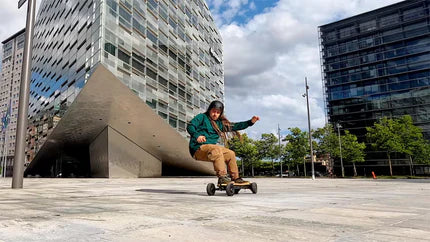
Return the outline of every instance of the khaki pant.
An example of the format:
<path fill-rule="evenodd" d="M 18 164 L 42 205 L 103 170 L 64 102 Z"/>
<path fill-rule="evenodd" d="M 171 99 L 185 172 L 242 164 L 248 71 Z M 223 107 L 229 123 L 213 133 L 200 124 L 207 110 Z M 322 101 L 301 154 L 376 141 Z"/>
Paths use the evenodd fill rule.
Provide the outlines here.
<path fill-rule="evenodd" d="M 239 176 L 238 168 L 237 166 L 235 152 L 227 148 L 217 145 L 205 144 L 198 149 L 194 155 L 194 158 L 198 160 L 207 161 L 213 162 L 214 169 L 218 177 L 227 175 L 226 166 L 227 164 L 228 170 L 230 175 L 233 180 L 237 179 Z"/>

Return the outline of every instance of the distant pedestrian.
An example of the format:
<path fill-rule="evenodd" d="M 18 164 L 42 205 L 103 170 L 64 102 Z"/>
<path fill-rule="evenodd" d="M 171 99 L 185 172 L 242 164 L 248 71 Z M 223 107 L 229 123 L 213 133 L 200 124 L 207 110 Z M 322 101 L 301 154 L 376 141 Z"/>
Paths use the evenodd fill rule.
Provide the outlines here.
<path fill-rule="evenodd" d="M 222 102 L 218 101 L 213 101 L 210 104 L 206 112 L 195 116 L 187 127 L 187 130 L 191 137 L 189 144 L 190 155 L 197 160 L 200 160 L 213 162 L 215 172 L 218 177 L 218 184 L 225 184 L 233 181 L 236 183 L 247 183 L 239 175 L 235 152 L 223 146 L 217 145 L 220 136 L 225 146 L 228 142 L 229 136 L 236 136 L 240 137 L 238 130 L 243 130 L 257 122 L 260 118 L 257 116 L 253 116 L 250 120 L 242 122 L 232 123 L 224 116 L 224 106 Z M 228 168 L 231 179 L 227 177 L 226 163 Z"/>

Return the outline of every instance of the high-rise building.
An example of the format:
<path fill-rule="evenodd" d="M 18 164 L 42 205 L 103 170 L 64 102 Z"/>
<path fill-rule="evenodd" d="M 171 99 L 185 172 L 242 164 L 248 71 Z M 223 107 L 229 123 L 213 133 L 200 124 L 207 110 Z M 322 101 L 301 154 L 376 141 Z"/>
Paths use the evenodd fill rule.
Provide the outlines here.
<path fill-rule="evenodd" d="M 335 126 L 338 122 L 345 129 L 358 136 L 359 140 L 365 141 L 366 127 L 372 127 L 374 122 L 383 117 L 395 118 L 404 115 L 411 115 L 415 124 L 423 129 L 425 137 L 430 138 L 430 37 L 429 0 L 407 0 L 319 27 L 323 81 L 328 121 Z M 387 160 L 385 151 L 368 151 L 366 158 L 366 165 L 376 169 L 380 167 L 386 167 Z M 394 156 L 393 163 L 394 168 L 398 173 L 409 169 L 408 162 L 400 154 Z M 380 173 L 386 173 L 387 169 L 383 169 Z"/>
<path fill-rule="evenodd" d="M 1 165 L 3 171 L 6 171 L 6 175 L 9 176 L 12 174 L 13 161 L 15 148 L 15 140 L 17 120 L 19 96 L 24 45 L 25 35 L 25 29 L 23 29 L 2 42 L 3 46 L 3 55 L 0 82 L 0 117 L 2 118 L 0 138 L 0 143 Z"/>
<path fill-rule="evenodd" d="M 89 83 L 97 69 L 108 70 L 137 96 L 148 107 L 182 136 L 186 137 L 186 123 L 195 115 L 205 109 L 213 99 L 224 100 L 224 80 L 222 58 L 222 40 L 206 3 L 202 0 L 146 0 L 43 0 L 36 20 L 35 29 L 30 100 L 29 145 L 27 155 L 29 160 L 37 159 L 37 164 L 30 164 L 30 170 L 37 170 L 34 166 L 43 167 L 39 157 L 50 152 L 41 150 L 48 143 L 55 143 L 59 140 L 52 140 L 52 132 L 61 132 L 57 126 L 73 122 L 65 119 L 64 115 L 71 113 L 70 109 L 79 98 L 84 99 L 85 95 L 80 93 Z M 56 162 L 64 163 L 80 163 L 87 158 L 76 157 L 76 149 L 69 148 L 75 145 L 89 147 L 94 137 L 77 138 L 69 137 L 63 139 L 58 156 L 49 158 L 51 162 L 47 169 L 58 169 Z M 110 109 L 111 115 L 123 118 L 133 114 L 139 106 L 133 106 L 122 112 L 114 113 Z M 125 131 L 115 130 L 149 153 L 155 153 L 136 140 L 131 139 Z M 86 113 L 83 106 L 79 115 L 96 117 L 99 113 Z M 77 129 L 89 124 L 79 121 L 72 121 L 78 124 L 72 128 Z M 143 135 L 153 130 L 135 130 Z M 105 126 L 112 127 L 112 120 L 106 121 Z M 75 141 L 74 145 L 65 144 L 71 140 Z M 106 120 L 99 118 L 94 123 Z"/>

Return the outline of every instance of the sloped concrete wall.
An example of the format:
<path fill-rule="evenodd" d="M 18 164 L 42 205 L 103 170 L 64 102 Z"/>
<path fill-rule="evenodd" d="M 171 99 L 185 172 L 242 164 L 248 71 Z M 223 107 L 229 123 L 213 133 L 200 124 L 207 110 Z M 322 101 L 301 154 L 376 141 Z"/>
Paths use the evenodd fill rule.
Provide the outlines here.
<path fill-rule="evenodd" d="M 106 178 L 126 178 L 149 177 L 160 177 L 162 170 L 162 162 L 117 131 L 108 126 L 107 126 L 90 145 L 90 152 L 91 174 L 92 177 Z"/>

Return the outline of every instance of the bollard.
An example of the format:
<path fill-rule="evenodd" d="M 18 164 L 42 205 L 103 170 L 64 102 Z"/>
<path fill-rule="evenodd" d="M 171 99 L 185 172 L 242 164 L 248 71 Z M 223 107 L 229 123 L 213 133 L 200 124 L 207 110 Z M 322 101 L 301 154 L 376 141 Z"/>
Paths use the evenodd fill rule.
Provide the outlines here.
<path fill-rule="evenodd" d="M 377 179 L 376 175 L 373 170 L 372 173 L 373 179 Z"/>

